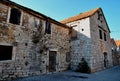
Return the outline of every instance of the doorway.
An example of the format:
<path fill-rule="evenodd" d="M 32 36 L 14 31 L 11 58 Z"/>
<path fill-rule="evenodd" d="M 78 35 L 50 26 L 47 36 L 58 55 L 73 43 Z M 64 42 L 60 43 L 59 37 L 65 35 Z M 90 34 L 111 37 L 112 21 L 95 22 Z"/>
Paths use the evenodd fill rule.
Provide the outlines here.
<path fill-rule="evenodd" d="M 53 72 L 56 71 L 56 56 L 57 52 L 55 51 L 49 51 L 49 72 Z"/>
<path fill-rule="evenodd" d="M 107 67 L 108 65 L 107 53 L 107 52 L 102 53 L 104 54 L 104 67 Z"/>

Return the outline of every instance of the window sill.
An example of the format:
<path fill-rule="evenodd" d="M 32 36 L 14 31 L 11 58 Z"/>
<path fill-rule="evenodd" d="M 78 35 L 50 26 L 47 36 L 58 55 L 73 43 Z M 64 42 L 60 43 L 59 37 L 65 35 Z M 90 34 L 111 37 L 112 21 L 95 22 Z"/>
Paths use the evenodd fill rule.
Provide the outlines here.
<path fill-rule="evenodd" d="M 4 63 L 13 62 L 15 60 L 1 60 L 0 63 Z"/>

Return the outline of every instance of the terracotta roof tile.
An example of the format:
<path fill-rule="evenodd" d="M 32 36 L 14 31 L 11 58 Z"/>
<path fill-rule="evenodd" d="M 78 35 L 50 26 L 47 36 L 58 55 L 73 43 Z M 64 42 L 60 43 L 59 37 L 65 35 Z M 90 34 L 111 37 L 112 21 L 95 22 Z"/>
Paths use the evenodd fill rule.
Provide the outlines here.
<path fill-rule="evenodd" d="M 116 40 L 115 42 L 117 46 L 120 46 L 120 40 Z"/>
<path fill-rule="evenodd" d="M 65 23 L 63 24 L 67 23 L 78 20 L 80 20 L 93 15 L 94 13 L 100 9 L 102 8 L 96 8 L 87 12 L 82 13 L 72 17 L 66 19 L 61 21 L 61 23 Z"/>

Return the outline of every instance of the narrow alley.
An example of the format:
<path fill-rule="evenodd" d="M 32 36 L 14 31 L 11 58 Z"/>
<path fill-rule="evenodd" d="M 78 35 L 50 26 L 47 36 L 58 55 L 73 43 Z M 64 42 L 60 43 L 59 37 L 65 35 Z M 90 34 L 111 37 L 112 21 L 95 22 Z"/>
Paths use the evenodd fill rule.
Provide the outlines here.
<path fill-rule="evenodd" d="M 36 76 L 24 78 L 22 78 L 15 80 L 11 80 L 14 81 L 120 81 L 120 66 L 116 66 L 111 68 L 110 68 L 106 70 L 101 71 L 90 74 L 86 74 L 75 72 L 69 71 L 57 73 L 45 75 L 40 76 Z"/>

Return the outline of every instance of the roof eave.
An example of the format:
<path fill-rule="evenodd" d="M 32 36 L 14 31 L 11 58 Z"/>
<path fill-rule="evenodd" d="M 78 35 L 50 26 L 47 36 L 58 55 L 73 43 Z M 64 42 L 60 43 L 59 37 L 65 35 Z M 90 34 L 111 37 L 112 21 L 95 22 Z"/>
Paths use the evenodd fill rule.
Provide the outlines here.
<path fill-rule="evenodd" d="M 50 21 L 53 23 L 63 26 L 64 28 L 68 28 L 68 29 L 70 28 L 66 25 L 55 20 L 47 16 L 45 16 L 45 15 L 31 9 L 18 4 L 9 0 L 0 0 L 0 2 L 1 2 L 8 5 L 13 5 L 25 11 L 26 12 L 31 14 L 42 19 Z"/>

